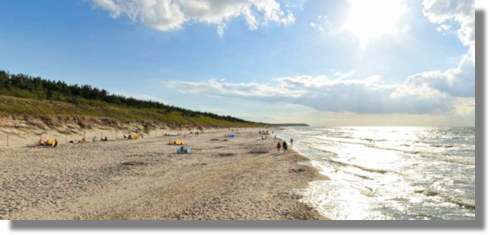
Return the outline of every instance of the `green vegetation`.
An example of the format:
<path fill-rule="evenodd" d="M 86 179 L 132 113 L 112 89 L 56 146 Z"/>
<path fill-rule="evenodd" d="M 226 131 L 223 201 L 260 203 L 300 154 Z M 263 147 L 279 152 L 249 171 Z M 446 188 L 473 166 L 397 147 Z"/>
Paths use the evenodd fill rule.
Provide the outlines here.
<path fill-rule="evenodd" d="M 247 121 L 229 116 L 222 116 L 206 112 L 198 112 L 189 110 L 152 101 L 146 101 L 109 94 L 106 90 L 94 88 L 88 85 L 79 86 L 77 85 L 68 85 L 64 82 L 47 80 L 37 77 L 36 78 L 21 74 L 13 75 L 0 70 L 0 113 L 9 114 L 42 116 L 47 115 L 80 116 L 106 117 L 118 120 L 138 120 L 157 121 L 175 125 L 190 124 L 209 126 L 258 126 L 262 124 Z"/>

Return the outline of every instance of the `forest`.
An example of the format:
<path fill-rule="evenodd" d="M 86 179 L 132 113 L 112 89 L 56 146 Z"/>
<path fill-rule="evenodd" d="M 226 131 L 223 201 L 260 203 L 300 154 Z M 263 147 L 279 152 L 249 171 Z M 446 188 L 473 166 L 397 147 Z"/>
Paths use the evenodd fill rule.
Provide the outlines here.
<path fill-rule="evenodd" d="M 81 104 L 85 104 L 89 101 L 100 101 L 98 102 L 89 102 L 90 104 L 111 105 L 118 107 L 124 107 L 140 109 L 157 109 L 159 113 L 178 113 L 184 117 L 204 117 L 236 123 L 253 123 L 230 116 L 224 116 L 206 112 L 194 111 L 153 101 L 143 100 L 111 94 L 106 90 L 93 87 L 89 85 L 71 85 L 61 81 L 54 81 L 22 74 L 10 74 L 6 71 L 0 70 L 0 95 L 40 100 L 46 100 L 59 101 L 71 103 L 76 105 Z"/>

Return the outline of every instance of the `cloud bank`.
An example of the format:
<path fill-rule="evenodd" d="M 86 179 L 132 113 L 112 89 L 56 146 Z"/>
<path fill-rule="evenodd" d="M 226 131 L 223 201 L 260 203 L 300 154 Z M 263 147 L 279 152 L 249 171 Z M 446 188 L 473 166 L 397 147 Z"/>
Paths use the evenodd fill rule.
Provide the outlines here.
<path fill-rule="evenodd" d="M 228 96 L 274 102 L 284 102 L 304 105 L 322 111 L 345 112 L 352 112 L 365 114 L 384 113 L 406 113 L 419 114 L 439 112 L 448 112 L 454 109 L 455 98 L 447 94 L 428 87 L 422 92 L 420 87 L 416 87 L 409 93 L 400 93 L 409 91 L 406 87 L 391 85 L 385 84 L 378 75 L 362 79 L 345 79 L 340 75 L 330 78 L 323 76 L 311 76 L 305 75 L 296 77 L 284 77 L 275 79 L 273 84 L 245 83 L 228 83 L 222 80 L 212 79 L 202 82 L 194 82 L 176 81 L 164 82 L 164 86 L 189 94 L 204 94 L 218 96 Z M 464 110 L 464 106 L 459 109 Z"/>
<path fill-rule="evenodd" d="M 290 12 L 282 9 L 281 5 L 274 0 L 208 0 L 204 1 L 200 0 L 91 0 L 96 7 L 101 8 L 110 12 L 113 18 L 117 18 L 123 15 L 127 16 L 134 22 L 140 22 L 155 29 L 163 31 L 169 31 L 182 29 L 188 23 L 192 23 L 196 22 L 216 25 L 218 34 L 223 37 L 226 26 L 226 22 L 234 18 L 241 17 L 245 19 L 250 30 L 254 30 L 262 26 L 272 22 L 282 25 L 287 25 L 295 21 L 294 15 Z"/>

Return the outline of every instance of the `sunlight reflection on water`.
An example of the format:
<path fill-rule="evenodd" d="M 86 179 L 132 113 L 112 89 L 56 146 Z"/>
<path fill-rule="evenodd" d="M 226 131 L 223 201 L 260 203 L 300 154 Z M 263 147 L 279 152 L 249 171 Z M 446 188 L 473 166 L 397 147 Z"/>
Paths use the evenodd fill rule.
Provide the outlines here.
<path fill-rule="evenodd" d="M 332 219 L 446 219 L 475 219 L 474 198 L 475 193 L 474 184 L 475 180 L 474 165 L 474 128 L 430 128 L 408 127 L 363 127 L 309 128 L 291 128 L 278 132 L 278 137 L 295 139 L 294 149 L 311 159 L 311 164 L 332 180 L 311 182 L 307 190 L 298 190 L 304 201 L 313 205 L 325 216 Z"/>

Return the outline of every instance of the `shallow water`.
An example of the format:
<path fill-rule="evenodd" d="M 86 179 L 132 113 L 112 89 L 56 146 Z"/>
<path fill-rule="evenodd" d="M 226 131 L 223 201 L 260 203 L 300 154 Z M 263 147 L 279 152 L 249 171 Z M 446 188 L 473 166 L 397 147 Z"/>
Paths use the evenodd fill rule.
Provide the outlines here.
<path fill-rule="evenodd" d="M 312 182 L 307 190 L 300 190 L 304 201 L 315 206 L 325 216 L 332 219 L 353 219 L 376 220 L 380 219 L 397 220 L 421 219 L 442 220 L 475 220 L 475 129 L 471 127 L 443 128 L 429 127 L 340 127 L 330 128 L 308 127 L 292 127 L 276 132 L 278 137 L 288 140 L 294 138 L 293 148 L 310 159 L 312 164 L 332 180 Z"/>

